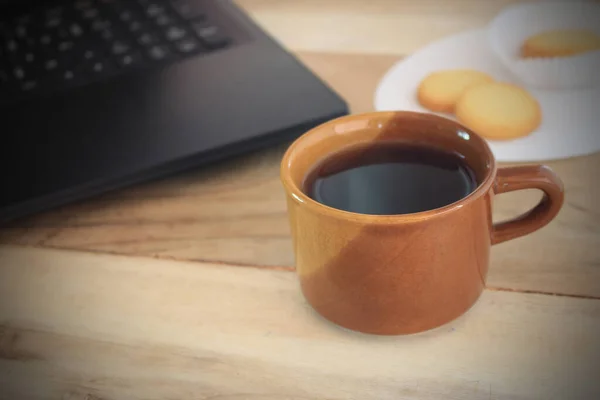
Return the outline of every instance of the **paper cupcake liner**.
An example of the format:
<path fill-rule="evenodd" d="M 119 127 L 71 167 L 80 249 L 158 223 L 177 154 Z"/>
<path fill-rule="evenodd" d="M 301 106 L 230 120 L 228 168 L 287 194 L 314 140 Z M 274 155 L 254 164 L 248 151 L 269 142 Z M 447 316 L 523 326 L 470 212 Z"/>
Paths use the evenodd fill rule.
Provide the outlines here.
<path fill-rule="evenodd" d="M 594 51 L 566 57 L 523 59 L 520 54 L 523 43 L 529 38 L 542 32 L 560 29 L 584 29 L 596 32 L 600 37 L 600 4 L 584 1 L 567 1 L 563 2 L 543 2 L 526 4 L 509 7 L 498 15 L 490 24 L 488 34 L 491 47 L 508 69 L 512 71 L 525 85 L 539 89 L 574 89 L 600 87 L 600 51 Z"/>

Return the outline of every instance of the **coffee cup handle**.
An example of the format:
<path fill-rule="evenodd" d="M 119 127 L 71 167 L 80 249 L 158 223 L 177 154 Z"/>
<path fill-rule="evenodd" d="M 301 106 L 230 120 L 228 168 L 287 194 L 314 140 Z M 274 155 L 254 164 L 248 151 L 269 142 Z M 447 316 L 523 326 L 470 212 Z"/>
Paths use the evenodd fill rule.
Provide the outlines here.
<path fill-rule="evenodd" d="M 553 220 L 560 210 L 564 201 L 564 190 L 562 181 L 549 167 L 539 165 L 500 168 L 498 171 L 494 187 L 494 193 L 499 194 L 527 189 L 540 189 L 545 195 L 533 209 L 511 220 L 494 224 L 492 235 L 492 244 L 497 244 L 532 233 L 543 227 Z"/>

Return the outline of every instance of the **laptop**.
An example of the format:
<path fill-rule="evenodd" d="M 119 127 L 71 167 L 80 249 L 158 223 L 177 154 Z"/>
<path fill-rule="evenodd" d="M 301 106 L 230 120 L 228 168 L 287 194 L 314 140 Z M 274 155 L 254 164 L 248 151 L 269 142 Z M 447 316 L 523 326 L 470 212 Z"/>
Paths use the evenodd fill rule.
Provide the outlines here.
<path fill-rule="evenodd" d="M 0 221 L 5 221 L 135 183 L 152 179 L 294 138 L 317 124 L 347 113 L 347 107 L 343 100 L 256 25 L 232 2 L 225 0 L 66 0 L 60 1 L 0 0 L 0 119 L 1 123 L 0 166 L 1 186 Z"/>

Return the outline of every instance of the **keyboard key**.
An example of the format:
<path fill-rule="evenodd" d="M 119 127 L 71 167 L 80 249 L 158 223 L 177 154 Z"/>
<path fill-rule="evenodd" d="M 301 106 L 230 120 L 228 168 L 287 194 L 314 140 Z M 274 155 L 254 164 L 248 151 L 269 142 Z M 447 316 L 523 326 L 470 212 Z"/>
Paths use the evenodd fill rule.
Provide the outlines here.
<path fill-rule="evenodd" d="M 46 72 L 50 72 L 55 71 L 57 70 L 59 65 L 58 60 L 59 59 L 53 58 L 51 59 L 49 59 L 44 62 L 44 67 L 43 67 Z"/>
<path fill-rule="evenodd" d="M 155 20 L 156 25 L 157 25 L 161 27 L 165 27 L 173 24 L 177 21 L 173 17 L 165 13 L 158 16 Z"/>
<path fill-rule="evenodd" d="M 117 41 L 112 44 L 111 51 L 111 53 L 115 55 L 123 55 L 131 51 L 132 48 L 130 44 L 126 42 L 122 41 Z"/>
<path fill-rule="evenodd" d="M 28 79 L 30 80 L 23 81 L 20 86 L 20 88 L 22 91 L 29 92 L 34 90 L 38 88 L 39 85 L 37 80 L 33 79 Z"/>
<path fill-rule="evenodd" d="M 70 41 L 59 42 L 55 53 L 48 53 L 49 58 L 53 56 L 59 59 L 59 63 L 66 65 L 71 65 L 76 59 L 76 53 L 74 50 L 74 42 Z"/>
<path fill-rule="evenodd" d="M 203 21 L 195 21 L 192 25 L 195 32 L 198 37 L 202 42 L 206 46 L 211 49 L 214 49 L 226 46 L 230 42 L 229 38 L 225 36 L 217 26 Z"/>
<path fill-rule="evenodd" d="M 146 53 L 148 57 L 149 58 L 155 61 L 162 61 L 167 59 L 171 57 L 171 53 L 167 47 L 163 45 L 154 45 L 148 49 Z"/>
<path fill-rule="evenodd" d="M 58 51 L 63 53 L 68 51 L 72 50 L 74 46 L 74 42 L 72 41 L 62 41 L 58 43 L 57 48 Z"/>
<path fill-rule="evenodd" d="M 100 38 L 107 42 L 113 42 L 122 39 L 123 35 L 122 33 L 115 30 L 111 28 L 109 28 L 99 33 Z"/>
<path fill-rule="evenodd" d="M 185 19 L 197 19 L 205 17 L 205 14 L 200 5 L 193 0 L 175 0 L 172 4 L 179 16 Z"/>
<path fill-rule="evenodd" d="M 195 39 L 190 37 L 183 39 L 175 43 L 175 46 L 180 53 L 185 54 L 193 53 L 201 50 L 202 49 L 199 42 Z"/>
<path fill-rule="evenodd" d="M 138 21 L 133 21 L 129 23 L 128 27 L 130 32 L 133 33 L 137 33 L 141 31 L 145 28 L 145 26 L 142 22 Z"/>
<path fill-rule="evenodd" d="M 51 44 L 52 43 L 52 39 L 51 35 L 47 34 L 43 34 L 40 38 L 39 41 L 42 46 L 47 46 Z"/>
<path fill-rule="evenodd" d="M 99 61 L 92 64 L 91 65 L 91 71 L 93 71 L 95 73 L 102 73 L 105 69 L 105 65 L 103 62 Z"/>
<path fill-rule="evenodd" d="M 84 33 L 83 28 L 77 23 L 72 23 L 69 27 L 69 31 L 72 37 L 76 38 L 81 37 Z"/>
<path fill-rule="evenodd" d="M 107 60 L 99 60 L 91 62 L 84 64 L 84 71 L 89 75 L 97 77 L 101 76 L 105 76 L 115 73 L 116 69 L 112 63 Z"/>
<path fill-rule="evenodd" d="M 32 14 L 24 14 L 22 15 L 21 15 L 16 18 L 16 22 L 19 24 L 27 25 L 33 23 L 34 19 Z"/>
<path fill-rule="evenodd" d="M 58 74 L 58 80 L 64 84 L 69 85 L 67 86 L 76 85 L 85 82 L 85 78 L 82 72 L 71 69 L 66 69 Z"/>
<path fill-rule="evenodd" d="M 81 17 L 86 20 L 91 20 L 96 18 L 99 17 L 100 13 L 98 9 L 93 7 L 92 7 L 84 9 L 81 13 Z"/>
<path fill-rule="evenodd" d="M 24 25 L 19 25 L 15 27 L 15 36 L 20 39 L 23 39 L 27 37 L 28 31 L 27 27 Z"/>
<path fill-rule="evenodd" d="M 93 60 L 97 58 L 97 52 L 94 50 L 89 49 L 84 51 L 83 52 L 81 59 L 85 61 Z"/>
<path fill-rule="evenodd" d="M 48 16 L 44 23 L 44 27 L 50 29 L 56 28 L 62 25 L 63 21 L 62 16 L 58 15 L 55 16 L 51 15 L 49 16 Z"/>
<path fill-rule="evenodd" d="M 116 37 L 115 36 L 112 29 L 110 28 L 109 28 L 95 34 L 104 41 L 110 41 L 114 39 Z"/>
<path fill-rule="evenodd" d="M 15 95 L 55 89 L 87 83 L 121 71 L 194 55 L 200 52 L 226 45 L 230 40 L 220 28 L 208 22 L 202 8 L 206 5 L 206 1 L 190 0 L 62 0 L 54 5 L 44 4 L 42 10 L 5 20 L 4 15 L 0 25 L 0 101 Z"/>
<path fill-rule="evenodd" d="M 24 68 L 20 66 L 17 66 L 13 68 L 13 77 L 18 80 L 24 80 L 25 78 L 25 70 Z"/>
<path fill-rule="evenodd" d="M 26 52 L 23 58 L 26 63 L 32 63 L 34 62 L 36 58 L 34 53 L 32 52 Z"/>
<path fill-rule="evenodd" d="M 137 42 L 142 46 L 143 46 L 147 47 L 155 44 L 159 42 L 156 36 L 148 32 L 146 32 L 137 37 Z"/>
<path fill-rule="evenodd" d="M 177 41 L 184 38 L 187 34 L 186 30 L 180 27 L 176 26 L 172 26 L 167 29 L 165 33 L 165 37 L 170 41 Z"/>
<path fill-rule="evenodd" d="M 129 22 L 133 20 L 134 16 L 133 12 L 130 10 L 123 10 L 119 12 L 118 16 L 121 21 L 125 22 Z"/>
<path fill-rule="evenodd" d="M 99 32 L 110 28 L 112 24 L 111 25 L 111 21 L 104 19 L 97 19 L 92 22 L 91 26 L 91 30 L 94 32 Z"/>
<path fill-rule="evenodd" d="M 144 8 L 145 13 L 149 16 L 152 17 L 156 17 L 161 14 L 165 12 L 166 10 L 164 6 L 156 2 L 149 2 Z"/>
<path fill-rule="evenodd" d="M 139 53 L 130 53 L 132 54 L 127 54 L 122 56 L 117 59 L 117 62 L 120 67 L 125 68 L 141 66 L 143 63 L 143 59 Z"/>
<path fill-rule="evenodd" d="M 18 51 L 19 47 L 18 43 L 17 41 L 13 39 L 9 39 L 5 44 L 5 47 L 8 53 L 15 53 Z"/>

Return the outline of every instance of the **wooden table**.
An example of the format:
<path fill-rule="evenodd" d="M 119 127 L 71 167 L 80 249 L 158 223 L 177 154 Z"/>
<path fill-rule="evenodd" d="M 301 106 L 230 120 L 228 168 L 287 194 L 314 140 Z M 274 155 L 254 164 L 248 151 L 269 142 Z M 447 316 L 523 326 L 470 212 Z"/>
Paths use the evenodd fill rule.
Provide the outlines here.
<path fill-rule="evenodd" d="M 0 230 L 0 399 L 200 399 L 239 400 L 296 399 L 600 399 L 600 187 L 597 176 L 600 154 L 550 163 L 566 183 L 567 201 L 561 214 L 549 227 L 530 236 L 495 247 L 487 289 L 472 310 L 451 324 L 427 333 L 405 337 L 381 338 L 347 332 L 322 320 L 305 304 L 296 282 L 283 194 L 278 179 L 278 163 L 285 145 L 157 182 L 137 186 L 13 223 Z M 353 112 L 371 111 L 374 88 L 384 72 L 401 57 L 441 36 L 482 26 L 509 1 L 451 0 L 304 0 L 239 0 L 239 4 L 349 101 Z M 495 219 L 508 218 L 530 207 L 540 195 L 527 192 L 501 196 L 496 204 Z"/>

